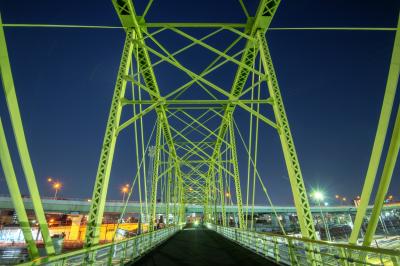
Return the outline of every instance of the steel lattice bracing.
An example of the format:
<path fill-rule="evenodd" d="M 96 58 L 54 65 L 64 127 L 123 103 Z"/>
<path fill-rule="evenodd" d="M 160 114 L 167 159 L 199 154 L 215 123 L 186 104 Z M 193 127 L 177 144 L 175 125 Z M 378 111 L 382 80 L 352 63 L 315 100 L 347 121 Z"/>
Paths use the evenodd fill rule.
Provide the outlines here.
<path fill-rule="evenodd" d="M 174 172 L 175 201 L 190 203 L 204 204 L 205 219 L 209 221 L 221 218 L 226 225 L 226 214 L 218 216 L 212 206 L 218 204 L 224 205 L 233 203 L 233 194 L 238 208 L 237 226 L 244 228 L 246 224 L 243 211 L 241 180 L 237 156 L 234 112 L 237 106 L 247 111 L 257 119 L 276 129 L 281 136 L 283 149 L 288 168 L 303 235 L 313 238 L 314 230 L 302 178 L 275 76 L 271 69 L 272 62 L 266 52 L 266 41 L 263 37 L 279 5 L 279 1 L 261 1 L 254 18 L 249 18 L 244 33 L 228 25 L 214 26 L 218 28 L 201 38 L 195 37 L 174 25 L 168 25 L 148 31 L 143 17 L 138 17 L 131 1 L 112 1 L 126 33 L 126 38 L 104 142 L 93 196 L 86 242 L 86 247 L 98 244 L 98 233 L 101 222 L 116 140 L 119 133 L 129 126 L 140 120 L 151 111 L 155 111 L 157 119 L 155 158 L 152 173 L 152 182 L 150 202 L 150 230 L 153 230 L 158 193 L 158 182 L 162 182 L 164 176 L 169 179 L 165 184 L 170 184 Z M 171 65 L 188 76 L 190 80 L 162 97 L 154 69 L 160 64 Z M 215 59 L 199 74 L 184 66 L 176 56 L 194 46 L 198 46 L 216 55 Z M 238 66 L 229 91 L 206 77 L 228 63 Z M 156 39 L 156 35 L 166 30 L 187 39 L 191 43 L 172 53 L 160 42 Z M 222 51 L 208 44 L 207 40 L 223 31 L 228 31 L 237 36 L 235 40 Z M 264 81 L 266 75 L 271 97 L 266 99 L 245 97 Z M 274 105 L 276 123 L 252 108 L 254 104 L 263 104 Z M 123 123 L 119 122 L 123 107 L 128 105 L 140 106 L 139 112 Z M 209 99 L 205 100 L 190 99 L 181 96 L 195 86 L 203 90 Z M 126 99 L 125 94 L 127 81 L 145 94 L 139 99 Z M 260 60 L 264 63 L 266 74 L 254 66 L 259 49 L 261 48 Z M 244 49 L 232 54 L 235 47 L 244 42 Z M 170 194 L 170 185 L 165 188 L 165 196 Z M 258 83 L 254 84 L 254 75 L 258 77 Z M 153 62 L 150 57 L 156 57 L 159 61 Z M 169 157 L 166 162 L 163 156 Z M 270 82 L 272 74 L 274 82 Z M 253 81 L 249 87 L 251 76 Z"/>
<path fill-rule="evenodd" d="M 264 35 L 270 24 L 280 2 L 273 0 L 261 1 L 254 17 L 249 18 L 243 32 L 230 24 L 205 24 L 200 27 L 211 27 L 210 33 L 200 38 L 189 33 L 183 28 L 200 26 L 188 24 L 165 24 L 158 27 L 152 24 L 151 32 L 147 28 L 143 17 L 138 17 L 131 0 L 112 1 L 127 35 L 113 100 L 92 201 L 86 245 L 91 246 L 98 243 L 98 230 L 103 212 L 107 187 L 116 139 L 120 132 L 132 124 L 136 127 L 137 121 L 152 111 L 155 111 L 157 120 L 155 155 L 152 167 L 152 179 L 151 196 L 149 200 L 150 230 L 154 228 L 156 204 L 160 192 L 168 197 L 166 212 L 169 210 L 171 183 L 175 189 L 173 199 L 180 204 L 181 214 L 183 203 L 204 204 L 204 218 L 208 221 L 221 219 L 223 224 L 227 224 L 225 211 L 220 216 L 215 210 L 216 203 L 222 205 L 235 203 L 238 207 L 236 225 L 244 229 L 248 221 L 244 219 L 241 180 L 237 152 L 237 138 L 234 112 L 237 106 L 246 111 L 257 120 L 257 135 L 259 120 L 276 129 L 281 137 L 284 156 L 286 160 L 303 236 L 314 238 L 314 229 L 301 173 L 276 80 Z M 177 57 L 197 45 L 215 57 L 199 74 L 184 65 Z M 164 88 L 158 85 L 155 68 L 162 64 L 171 66 L 186 76 L 186 81 L 175 89 L 163 93 Z M 230 63 L 237 67 L 229 90 L 210 79 L 211 74 Z M 191 42 L 182 48 L 172 52 L 156 38 L 163 32 L 180 36 Z M 223 49 L 212 46 L 206 42 L 224 31 L 236 36 L 234 40 Z M 248 98 L 264 81 L 268 84 L 270 98 Z M 259 104 L 273 105 L 276 123 L 259 112 Z M 119 122 L 122 109 L 130 105 L 134 106 L 134 116 L 123 123 Z M 141 96 L 131 99 L 127 99 L 124 92 L 128 81 Z M 208 99 L 192 99 L 185 95 L 195 87 L 200 89 Z M 256 59 L 261 49 L 259 59 L 264 65 L 265 74 L 256 66 Z M 241 43 L 245 47 L 237 50 Z M 256 103 L 258 108 L 252 109 Z M 256 76 L 259 82 L 254 82 Z M 139 112 L 135 113 L 138 105 Z"/>
<path fill-rule="evenodd" d="M 122 131 L 134 127 L 134 134 L 136 172 L 132 177 L 132 183 L 118 219 L 116 232 L 123 220 L 129 200 L 133 194 L 139 199 L 140 219 L 138 232 L 142 232 L 141 223 L 148 224 L 149 234 L 125 241 L 124 253 L 129 251 L 128 244 L 151 243 L 145 248 L 150 249 L 176 232 L 187 216 L 185 205 L 190 204 L 203 207 L 203 217 L 210 228 L 243 245 L 252 247 L 246 238 L 256 242 L 262 239 L 264 248 L 257 247 L 260 253 L 273 252 L 277 263 L 283 258 L 279 253 L 280 244 L 286 245 L 288 254 L 285 263 L 318 265 L 325 263 L 322 253 L 329 247 L 330 255 L 345 265 L 353 258 L 365 261 L 368 252 L 388 257 L 388 261 L 398 263 L 398 256 L 394 253 L 321 242 L 316 240 L 314 224 L 298 158 L 284 105 L 284 97 L 281 93 L 265 34 L 279 6 L 280 0 L 261 0 L 254 16 L 250 16 L 243 1 L 239 1 L 247 18 L 247 23 L 148 23 L 145 19 L 153 1 L 149 1 L 143 13 L 139 16 L 131 0 L 112 0 L 115 9 L 126 35 L 99 162 L 90 210 L 84 251 L 75 251 L 85 264 L 94 264 L 101 260 L 95 253 L 106 250 L 98 245 L 114 154 Z M 301 232 L 304 238 L 300 240 L 287 236 L 268 193 L 269 187 L 264 184 L 265 176 L 258 172 L 257 165 L 264 163 L 259 146 L 262 125 L 273 131 L 279 136 Z M 19 150 L 33 198 L 39 199 L 32 168 L 27 150 L 10 70 L 3 31 L 1 31 L 1 73 Z M 383 143 L 391 112 L 399 72 L 398 63 L 399 39 L 396 35 L 387 89 L 388 100 L 384 100 L 383 124 L 378 127 L 377 146 L 374 150 L 364 192 L 369 196 L 379 159 Z M 384 198 L 388 188 L 399 150 L 399 117 L 398 113 L 370 224 L 363 244 L 369 246 L 375 231 Z M 0 158 L 7 177 L 7 183 L 14 194 L 12 200 L 18 211 L 19 218 L 32 258 L 38 256 L 36 246 L 30 235 L 21 199 L 3 130 L 0 130 L 2 142 L 0 146 Z M 254 207 L 256 186 L 262 189 L 284 236 L 260 235 L 254 232 Z M 119 263 L 127 262 L 126 253 L 122 259 L 116 255 L 121 250 L 119 244 L 108 244 L 107 264 L 113 264 L 117 258 Z M 358 213 L 351 242 L 356 243 L 366 206 L 365 201 Z M 53 253 L 45 220 L 41 225 L 48 255 Z M 187 62 L 191 52 L 197 53 L 199 48 L 208 62 Z M 155 230 L 161 219 L 166 219 L 165 224 L 172 226 L 163 230 Z M 43 216 L 41 201 L 37 199 L 35 209 L 39 216 Z M 242 163 L 240 151 L 245 152 L 246 162 Z M 49 261 L 62 261 L 63 258 L 51 257 Z M 124 112 L 132 116 L 127 119 L 123 117 Z M 166 79 L 164 75 L 171 75 L 174 80 Z M 147 134 L 147 127 L 152 127 L 151 134 Z M 176 41 L 175 46 L 170 44 L 171 39 Z M 119 237 L 114 233 L 113 242 Z M 151 159 L 146 163 L 147 153 Z"/>
<path fill-rule="evenodd" d="M 33 200 L 35 214 L 38 221 L 45 248 L 47 254 L 51 256 L 55 252 L 48 228 L 39 193 L 25 135 L 15 88 L 10 64 L 2 21 L 0 16 L 0 73 L 8 109 L 18 150 L 19 155 L 30 195 Z M 18 218 L 26 234 L 28 226 L 26 223 L 24 212 L 21 208 L 23 205 L 18 185 L 16 182 L 12 164 L 8 154 L 7 144 L 4 135 L 4 141 L 2 149 L 2 164 L 7 176 L 6 181 L 12 195 L 15 207 L 18 213 Z M 29 247 L 29 252 L 32 258 L 38 257 L 38 252 L 30 240 L 31 236 L 25 236 L 25 240 Z"/>

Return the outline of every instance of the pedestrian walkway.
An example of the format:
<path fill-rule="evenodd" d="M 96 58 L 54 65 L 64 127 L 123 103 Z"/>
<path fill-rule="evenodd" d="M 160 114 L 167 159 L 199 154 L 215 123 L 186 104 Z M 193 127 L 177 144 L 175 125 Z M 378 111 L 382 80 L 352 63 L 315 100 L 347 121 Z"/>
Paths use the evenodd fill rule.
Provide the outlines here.
<path fill-rule="evenodd" d="M 161 266 L 184 265 L 206 266 L 223 265 L 238 265 L 243 266 L 250 265 L 254 266 L 259 265 L 277 265 L 217 234 L 216 232 L 202 228 L 191 228 L 180 231 L 176 235 L 132 265 L 141 265 L 145 266 L 157 265 Z"/>

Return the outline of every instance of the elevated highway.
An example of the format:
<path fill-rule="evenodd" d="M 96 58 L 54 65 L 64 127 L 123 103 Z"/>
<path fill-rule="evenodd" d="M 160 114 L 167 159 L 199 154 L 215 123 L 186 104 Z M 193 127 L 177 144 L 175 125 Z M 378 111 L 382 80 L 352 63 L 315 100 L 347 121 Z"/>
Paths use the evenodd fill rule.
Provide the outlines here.
<path fill-rule="evenodd" d="M 84 214 L 89 212 L 90 205 L 90 201 L 82 199 L 57 199 L 57 200 L 46 198 L 41 200 L 42 201 L 45 212 L 76 213 L 80 213 Z M 311 206 L 311 213 L 319 213 L 320 211 L 328 213 L 356 213 L 357 209 L 355 206 L 347 205 L 340 206 Z M 296 213 L 296 210 L 294 206 L 274 206 L 274 208 L 268 206 L 256 205 L 254 208 L 254 213 L 265 214 L 273 213 L 275 208 L 276 213 L 287 214 Z M 105 213 L 116 213 L 120 212 L 124 205 L 123 201 L 107 201 L 105 207 Z M 14 209 L 10 196 L 0 196 L 0 209 Z M 203 205 L 185 204 L 186 214 L 195 213 L 203 213 Z M 140 213 L 140 202 L 129 202 L 127 206 L 126 212 L 131 213 Z M 382 211 L 400 210 L 400 203 L 394 203 L 392 204 L 385 204 Z M 32 200 L 29 198 L 23 198 L 24 203 L 26 210 L 33 210 Z M 225 206 L 227 213 L 237 213 L 237 206 L 232 205 L 230 206 Z M 157 205 L 157 213 L 161 213 L 165 212 L 166 206 L 162 202 Z M 244 212 L 251 211 L 252 206 L 247 210 L 246 206 L 243 206 Z M 221 206 L 216 206 L 217 212 L 221 212 Z M 373 206 L 369 206 L 367 210 L 371 211 Z M 174 205 L 170 204 L 170 209 Z"/>

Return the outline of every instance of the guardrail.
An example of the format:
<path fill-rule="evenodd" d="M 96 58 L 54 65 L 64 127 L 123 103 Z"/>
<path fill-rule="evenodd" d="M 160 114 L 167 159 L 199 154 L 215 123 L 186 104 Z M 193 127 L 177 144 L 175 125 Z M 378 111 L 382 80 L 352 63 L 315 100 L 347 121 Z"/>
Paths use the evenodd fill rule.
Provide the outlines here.
<path fill-rule="evenodd" d="M 208 224 L 208 228 L 213 230 L 227 238 L 256 253 L 268 259 L 280 264 L 295 265 L 341 265 L 345 266 L 362 265 L 387 265 L 400 266 L 400 251 L 377 248 L 357 246 L 344 244 L 312 240 L 274 234 L 253 232 L 241 229 Z"/>
<path fill-rule="evenodd" d="M 19 264 L 21 266 L 32 266 L 36 265 L 57 266 L 98 265 L 122 265 L 125 263 L 131 262 L 136 260 L 166 240 L 180 230 L 182 226 L 178 225 L 146 233 L 130 238 L 89 248 L 82 248 L 84 249 L 68 252 L 63 254 L 40 258 L 30 262 Z"/>

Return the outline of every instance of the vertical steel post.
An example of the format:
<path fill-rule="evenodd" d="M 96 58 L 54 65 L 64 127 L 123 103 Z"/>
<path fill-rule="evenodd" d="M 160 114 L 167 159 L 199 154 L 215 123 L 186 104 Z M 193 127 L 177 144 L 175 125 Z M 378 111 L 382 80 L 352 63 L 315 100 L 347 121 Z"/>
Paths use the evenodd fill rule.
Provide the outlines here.
<path fill-rule="evenodd" d="M 228 119 L 229 119 L 229 130 L 230 138 L 231 152 L 233 168 L 234 176 L 234 180 L 236 199 L 238 220 L 239 224 L 239 228 L 244 229 L 245 229 L 245 224 L 243 212 L 242 197 L 241 193 L 240 176 L 238 165 L 238 162 L 236 146 L 236 142 L 234 130 L 233 120 L 232 113 L 231 114 Z"/>
<path fill-rule="evenodd" d="M 156 137 L 155 152 L 153 168 L 151 197 L 150 219 L 149 226 L 150 226 L 149 230 L 152 231 L 154 230 L 154 226 L 156 218 L 156 214 L 157 194 L 158 172 L 159 172 L 160 152 L 160 143 L 162 135 L 162 121 L 159 120 L 161 119 L 157 119 L 157 128 Z"/>
<path fill-rule="evenodd" d="M 380 116 L 377 130 L 372 150 L 367 172 L 362 191 L 360 203 L 358 207 L 353 229 L 348 243 L 356 244 L 358 239 L 361 228 L 366 212 L 370 199 L 381 157 L 382 151 L 384 144 L 393 104 L 396 92 L 400 70 L 400 15 L 399 17 L 394 44 L 386 87 Z"/>
<path fill-rule="evenodd" d="M 172 165 L 172 160 L 171 156 L 168 156 L 168 166 L 166 166 L 170 169 L 168 170 L 167 185 L 167 189 L 166 194 L 167 192 L 166 199 L 166 223 L 168 226 L 169 222 L 170 207 L 171 197 L 171 190 L 172 178 L 172 174 L 173 168 L 171 167 Z"/>
<path fill-rule="evenodd" d="M 0 160 L 2 168 L 3 169 L 6 181 L 17 217 L 22 232 L 27 246 L 30 257 L 32 260 L 38 257 L 39 253 L 35 242 L 33 238 L 31 229 L 24 205 L 22 197 L 19 188 L 8 147 L 5 134 L 2 123 L 0 118 Z"/>
<path fill-rule="evenodd" d="M 225 226 L 227 225 L 226 220 L 225 198 L 224 193 L 223 179 L 222 172 L 222 157 L 220 153 L 218 155 L 218 178 L 220 194 L 221 213 L 222 225 Z"/>
<path fill-rule="evenodd" d="M 0 74 L 2 79 L 3 87 L 12 125 L 21 162 L 25 177 L 31 197 L 36 217 L 39 223 L 40 232 L 41 232 L 47 255 L 53 255 L 55 252 L 45 216 L 35 176 L 28 149 L 18 103 L 10 65 L 5 36 L 0 15 Z"/>
<path fill-rule="evenodd" d="M 215 173 L 214 169 L 214 165 L 212 162 L 210 165 L 210 170 L 206 176 L 207 180 L 206 178 L 205 192 L 204 190 L 205 195 L 204 198 L 205 198 L 204 207 L 203 214 L 204 212 L 204 218 L 205 222 L 209 222 L 211 215 L 210 201 L 211 193 L 211 180 Z"/>
<path fill-rule="evenodd" d="M 117 136 L 116 131 L 119 125 L 122 109 L 121 100 L 125 94 L 127 81 L 124 78 L 129 72 L 130 65 L 132 60 L 132 56 L 133 46 L 132 41 L 134 32 L 132 28 L 129 28 L 126 32 L 126 37 L 121 60 L 118 73 L 107 124 L 97 172 L 92 198 L 92 202 L 89 213 L 85 243 L 85 247 L 90 247 L 99 243 L 99 239 L 100 229 L 102 222 L 110 174 Z"/>

